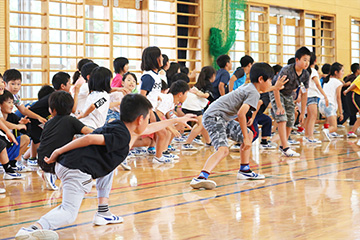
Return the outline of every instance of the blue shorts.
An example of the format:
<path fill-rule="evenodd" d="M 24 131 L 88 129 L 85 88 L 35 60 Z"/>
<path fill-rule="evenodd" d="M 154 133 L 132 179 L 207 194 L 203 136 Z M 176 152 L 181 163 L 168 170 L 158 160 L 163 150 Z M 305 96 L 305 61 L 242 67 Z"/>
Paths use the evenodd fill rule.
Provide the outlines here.
<path fill-rule="evenodd" d="M 108 111 L 106 122 L 108 122 L 110 120 L 120 120 L 120 113 L 116 111 L 114 111 L 110 109 Z"/>
<path fill-rule="evenodd" d="M 21 137 L 19 135 L 16 139 L 18 143 L 18 145 L 17 145 L 14 143 L 12 143 L 10 147 L 7 147 L 7 152 L 9 160 L 15 160 L 15 158 L 19 156 L 20 145 L 20 141 Z"/>
<path fill-rule="evenodd" d="M 317 97 L 308 97 L 307 100 L 307 106 L 311 105 L 312 104 L 318 104 L 319 100 L 319 98 Z"/>
<path fill-rule="evenodd" d="M 328 107 L 326 107 L 325 102 L 322 98 L 322 100 L 320 100 L 319 105 L 319 112 L 323 115 L 325 115 L 325 117 L 336 116 L 337 116 L 337 109 L 334 104 L 331 103 L 330 102 Z"/>

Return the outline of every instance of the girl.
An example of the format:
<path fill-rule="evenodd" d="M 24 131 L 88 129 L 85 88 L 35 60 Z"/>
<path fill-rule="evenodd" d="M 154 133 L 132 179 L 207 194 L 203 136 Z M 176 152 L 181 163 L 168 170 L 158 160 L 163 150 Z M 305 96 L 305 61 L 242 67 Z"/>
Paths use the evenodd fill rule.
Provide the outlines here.
<path fill-rule="evenodd" d="M 166 73 L 167 81 L 168 86 L 170 87 L 172 82 L 173 82 L 173 76 L 177 74 L 177 73 L 181 73 L 181 67 L 179 63 L 173 62 L 171 64 L 170 62 L 170 66 Z"/>
<path fill-rule="evenodd" d="M 322 97 L 319 103 L 319 107 L 320 113 L 326 117 L 326 122 L 331 126 L 322 130 L 322 135 L 325 141 L 331 141 L 330 136 L 331 137 L 330 133 L 336 132 L 337 128 L 337 110 L 339 110 L 340 114 L 339 120 L 341 121 L 343 117 L 342 109 L 341 96 L 341 90 L 343 83 L 341 80 L 344 74 L 343 64 L 336 62 L 331 65 L 330 73 L 324 80 L 324 92 L 328 98 L 329 104 L 327 107 L 324 97 Z"/>
<path fill-rule="evenodd" d="M 159 75 L 162 80 L 167 84 L 168 84 L 168 82 L 166 74 L 167 70 L 170 68 L 170 64 L 168 56 L 166 54 L 162 54 L 163 58 L 163 64 L 159 72 Z"/>
<path fill-rule="evenodd" d="M 197 135 L 201 133 L 207 145 L 211 145 L 211 141 L 209 136 L 202 124 L 202 117 L 204 108 L 207 106 L 208 102 L 207 98 L 209 97 L 212 89 L 211 83 L 214 82 L 216 75 L 216 70 L 211 66 L 206 66 L 202 68 L 202 69 L 199 75 L 197 82 L 188 94 L 187 98 L 182 106 L 182 110 L 185 114 L 190 113 L 197 115 L 198 122 L 193 128 L 190 134 L 185 142 L 182 146 L 182 150 L 196 150 L 198 149 L 191 144 Z M 199 141 L 195 143 L 203 144 Z"/>
<path fill-rule="evenodd" d="M 127 71 L 128 73 L 129 66 L 129 62 L 127 58 L 123 57 L 118 57 L 120 58 L 116 58 L 113 62 L 113 64 L 116 75 L 113 80 L 111 84 L 111 86 L 112 88 L 117 87 L 122 87 L 123 74 L 124 75 Z"/>
<path fill-rule="evenodd" d="M 85 125 L 94 129 L 101 127 L 106 123 L 106 118 L 108 110 L 110 106 L 110 99 L 109 92 L 111 91 L 110 82 L 112 78 L 112 74 L 110 70 L 104 67 L 96 67 L 91 73 L 90 80 L 89 78 L 88 85 L 90 94 L 88 96 L 85 104 L 84 113 L 81 113 L 78 117 Z"/>
<path fill-rule="evenodd" d="M 74 85 L 71 90 L 71 93 L 74 93 L 74 89 L 76 85 L 80 84 L 81 85 L 87 81 L 81 76 L 81 69 L 86 63 L 93 62 L 92 60 L 86 59 L 82 59 L 78 62 L 77 66 L 77 70 L 74 74 L 72 78 L 73 79 L 72 84 Z"/>
<path fill-rule="evenodd" d="M 321 86 L 319 78 L 319 74 L 315 68 L 316 60 L 316 56 L 312 51 L 310 59 L 310 65 L 308 69 L 310 76 L 308 92 L 307 105 L 307 117 L 305 121 L 305 135 L 303 138 L 304 142 L 314 144 L 322 142 L 313 137 L 315 123 L 317 116 L 317 106 L 319 97 L 322 95 L 325 103 L 325 107 L 329 107 L 329 101 L 324 91 Z"/>

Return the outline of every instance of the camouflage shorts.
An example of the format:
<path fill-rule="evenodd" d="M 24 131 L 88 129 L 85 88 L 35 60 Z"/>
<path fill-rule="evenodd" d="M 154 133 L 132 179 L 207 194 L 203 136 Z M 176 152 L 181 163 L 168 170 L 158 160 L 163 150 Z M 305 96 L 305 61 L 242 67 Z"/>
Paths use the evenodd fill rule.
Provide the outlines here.
<path fill-rule="evenodd" d="M 205 128 L 208 132 L 211 139 L 212 144 L 217 151 L 219 147 L 229 147 L 228 143 L 227 138 L 229 138 L 241 144 L 243 141 L 243 135 L 241 130 L 240 125 L 237 121 L 233 120 L 229 122 L 226 121 L 221 117 L 204 116 L 202 121 Z"/>

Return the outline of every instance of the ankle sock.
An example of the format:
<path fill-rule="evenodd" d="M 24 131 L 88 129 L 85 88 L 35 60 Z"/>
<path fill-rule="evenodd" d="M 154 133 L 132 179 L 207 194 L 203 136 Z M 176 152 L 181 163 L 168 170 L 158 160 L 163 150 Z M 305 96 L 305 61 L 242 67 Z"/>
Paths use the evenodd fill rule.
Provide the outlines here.
<path fill-rule="evenodd" d="M 15 173 L 15 172 L 10 163 L 11 162 L 7 162 L 9 163 L 3 164 L 2 165 L 6 173 Z"/>
<path fill-rule="evenodd" d="M 283 151 L 286 152 L 289 148 L 288 146 L 287 148 L 283 148 Z"/>
<path fill-rule="evenodd" d="M 261 139 L 261 144 L 268 144 L 268 143 L 267 139 Z"/>
<path fill-rule="evenodd" d="M 16 168 L 17 167 L 16 164 L 17 161 L 15 160 L 9 160 L 9 163 L 11 167 Z"/>
<path fill-rule="evenodd" d="M 198 179 L 207 179 L 209 177 L 210 173 L 206 171 L 201 171 L 200 175 L 199 175 Z"/>
<path fill-rule="evenodd" d="M 98 207 L 98 213 L 103 216 L 110 216 L 111 214 L 111 212 L 109 210 L 108 204 L 99 204 Z"/>
<path fill-rule="evenodd" d="M 251 172 L 249 164 L 241 164 L 240 167 L 240 171 L 243 172 Z"/>

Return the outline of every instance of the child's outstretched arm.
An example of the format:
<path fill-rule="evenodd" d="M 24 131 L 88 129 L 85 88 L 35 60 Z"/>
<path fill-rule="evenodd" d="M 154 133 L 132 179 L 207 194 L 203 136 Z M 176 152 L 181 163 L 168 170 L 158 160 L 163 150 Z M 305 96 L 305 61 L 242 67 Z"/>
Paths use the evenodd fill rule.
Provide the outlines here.
<path fill-rule="evenodd" d="M 284 75 L 276 81 L 275 85 L 270 87 L 266 92 L 269 92 L 277 90 L 278 91 L 284 88 L 284 86 L 289 80 L 286 75 Z"/>
<path fill-rule="evenodd" d="M 104 135 L 100 134 L 90 134 L 83 137 L 77 139 L 67 144 L 62 147 L 57 149 L 51 154 L 50 158 L 46 157 L 44 159 L 48 164 L 51 163 L 55 162 L 60 155 L 72 150 L 79 148 L 85 147 L 91 145 L 105 145 L 105 140 Z"/>
<path fill-rule="evenodd" d="M 40 121 L 43 125 L 44 124 L 48 121 L 46 119 L 37 114 L 33 112 L 27 108 L 22 104 L 23 105 L 17 106 L 17 107 L 20 112 L 24 115 L 29 117 L 30 118 L 36 119 Z"/>

